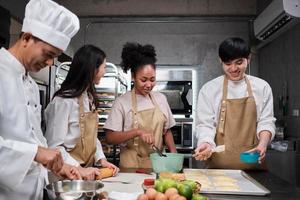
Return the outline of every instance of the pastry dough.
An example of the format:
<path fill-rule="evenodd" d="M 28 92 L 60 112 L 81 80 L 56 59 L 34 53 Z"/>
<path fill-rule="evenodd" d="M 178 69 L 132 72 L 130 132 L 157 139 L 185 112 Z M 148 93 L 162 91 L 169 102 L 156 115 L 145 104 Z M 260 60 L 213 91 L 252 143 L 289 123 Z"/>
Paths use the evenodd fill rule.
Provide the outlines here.
<path fill-rule="evenodd" d="M 96 176 L 96 180 L 100 180 L 105 178 L 112 177 L 113 175 L 113 169 L 111 168 L 100 168 L 99 170 L 101 174 L 100 176 Z"/>

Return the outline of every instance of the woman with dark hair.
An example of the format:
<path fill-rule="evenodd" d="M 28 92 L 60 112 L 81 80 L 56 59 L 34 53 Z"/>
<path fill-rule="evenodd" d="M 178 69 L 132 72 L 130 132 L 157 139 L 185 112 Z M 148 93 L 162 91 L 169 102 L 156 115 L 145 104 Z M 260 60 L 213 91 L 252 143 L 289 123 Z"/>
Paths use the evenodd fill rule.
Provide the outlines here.
<path fill-rule="evenodd" d="M 96 175 L 100 175 L 98 169 L 91 166 L 95 165 L 100 165 L 104 167 L 114 168 L 114 175 L 118 171 L 117 167 L 107 161 L 103 152 L 101 144 L 97 138 L 98 116 L 96 111 L 97 103 L 95 96 L 95 89 L 94 85 L 99 83 L 105 72 L 106 60 L 106 55 L 102 50 L 92 45 L 85 45 L 78 50 L 75 54 L 68 73 L 59 90 L 54 94 L 53 99 L 49 104 L 45 110 L 47 127 L 45 135 L 47 139 L 49 147 L 58 147 L 61 151 L 65 162 L 72 165 L 78 166 L 79 171 L 84 178 L 89 180 L 94 179 Z"/>
<path fill-rule="evenodd" d="M 199 92 L 196 119 L 196 132 L 198 139 L 198 144 L 194 155 L 197 160 L 206 160 L 209 168 L 249 169 L 266 169 L 264 163 L 266 150 L 269 143 L 274 136 L 275 130 L 275 120 L 273 112 L 273 100 L 271 88 L 267 82 L 259 78 L 244 74 L 250 62 L 251 55 L 249 46 L 243 39 L 234 37 L 224 40 L 219 47 L 219 57 L 225 74 L 210 81 L 203 86 Z M 259 164 L 247 164 L 240 161 L 240 153 L 246 151 L 259 153 Z M 212 154 L 215 147 L 220 145 L 224 145 L 226 151 Z"/>
<path fill-rule="evenodd" d="M 122 61 L 121 66 L 125 73 L 130 70 L 134 84 L 133 89 L 116 99 L 113 106 L 110 114 L 104 126 L 106 130 L 106 135 L 107 141 L 113 144 L 121 144 L 120 161 L 120 167 L 125 168 L 151 168 L 151 164 L 149 156 L 152 151 L 152 145 L 156 145 L 159 149 L 163 149 L 163 141 L 171 152 L 176 152 L 174 141 L 170 128 L 175 125 L 175 121 L 173 117 L 165 96 L 158 92 L 153 92 L 152 90 L 156 82 L 156 54 L 153 45 L 143 45 L 136 43 L 128 43 L 124 45 L 122 52 Z"/>

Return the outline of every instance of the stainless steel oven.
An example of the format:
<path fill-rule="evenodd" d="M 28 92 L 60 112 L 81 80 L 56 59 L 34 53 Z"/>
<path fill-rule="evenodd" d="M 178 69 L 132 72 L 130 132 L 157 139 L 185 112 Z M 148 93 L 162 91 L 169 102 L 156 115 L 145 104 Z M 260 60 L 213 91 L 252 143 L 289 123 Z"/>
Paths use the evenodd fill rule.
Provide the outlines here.
<path fill-rule="evenodd" d="M 173 81 L 157 81 L 154 90 L 156 90 L 162 93 L 166 96 L 167 100 L 173 114 L 180 114 L 189 116 L 192 115 L 192 81 L 175 81 L 171 80 Z"/>
<path fill-rule="evenodd" d="M 175 115 L 183 115 L 188 118 L 191 117 L 193 110 L 192 106 L 193 104 L 193 70 L 186 67 L 181 66 L 176 68 L 170 66 L 168 67 L 157 68 L 156 79 L 156 85 L 153 90 L 163 93 L 166 97 L 172 112 Z"/>
<path fill-rule="evenodd" d="M 193 137 L 192 122 L 190 121 L 183 121 L 176 119 L 176 125 L 173 127 L 171 129 L 173 135 L 174 141 L 175 144 L 177 149 L 192 149 L 193 147 Z"/>

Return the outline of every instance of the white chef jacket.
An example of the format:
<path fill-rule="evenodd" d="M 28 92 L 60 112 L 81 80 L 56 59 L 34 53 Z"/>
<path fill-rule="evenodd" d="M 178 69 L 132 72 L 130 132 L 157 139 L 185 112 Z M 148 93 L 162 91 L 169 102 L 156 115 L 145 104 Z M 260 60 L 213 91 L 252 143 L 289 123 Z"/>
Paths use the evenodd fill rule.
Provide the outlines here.
<path fill-rule="evenodd" d="M 46 139 L 43 136 L 41 129 L 41 110 L 38 87 L 34 80 L 29 75 L 25 73 L 25 68 L 12 54 L 2 47 L 0 50 L 0 162 L 0 200 L 14 200 L 18 199 L 27 200 L 38 200 L 43 198 L 43 188 L 47 179 L 47 170 L 40 164 L 34 161 L 38 146 L 47 147 Z"/>
<path fill-rule="evenodd" d="M 72 165 L 79 166 L 79 163 L 67 152 L 74 148 L 77 142 L 80 137 L 79 118 L 79 107 L 78 98 L 64 98 L 56 96 L 48 105 L 45 111 L 45 115 L 46 123 L 47 127 L 45 136 L 47 140 L 49 147 L 56 147 L 60 148 L 63 158 L 65 162 Z M 96 147 L 96 152 L 94 158 L 96 163 L 100 159 L 105 158 L 100 141 L 97 138 Z M 87 92 L 83 92 L 83 100 L 84 112 L 90 112 L 89 101 L 88 97 Z"/>
<path fill-rule="evenodd" d="M 198 146 L 202 143 L 207 142 L 215 146 L 214 137 L 215 139 L 216 129 L 218 122 L 221 103 L 222 96 L 223 92 L 223 88 L 224 76 L 220 76 L 210 81 L 203 86 L 199 92 L 197 105 L 195 126 L 196 136 L 198 139 Z M 259 138 L 259 133 L 264 130 L 270 131 L 272 135 L 272 140 L 275 134 L 275 120 L 273 110 L 273 99 L 272 92 L 271 88 L 267 82 L 259 78 L 253 76 L 247 75 L 249 81 L 252 89 L 256 105 L 257 113 L 257 137 Z M 227 99 L 234 99 L 241 98 L 249 96 L 247 90 L 247 85 L 244 78 L 239 81 L 234 81 L 228 80 L 228 90 Z"/>

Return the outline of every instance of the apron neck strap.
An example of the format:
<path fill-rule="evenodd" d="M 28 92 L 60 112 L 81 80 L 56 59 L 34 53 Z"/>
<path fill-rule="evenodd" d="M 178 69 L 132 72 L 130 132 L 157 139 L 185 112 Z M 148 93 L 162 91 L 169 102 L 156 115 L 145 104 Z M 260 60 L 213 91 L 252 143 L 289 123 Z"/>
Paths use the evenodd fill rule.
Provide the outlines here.
<path fill-rule="evenodd" d="M 222 100 L 226 100 L 227 99 L 228 85 L 228 77 L 227 79 L 226 75 L 224 75 L 223 90 Z"/>
<path fill-rule="evenodd" d="M 228 87 L 228 77 L 227 79 L 226 75 L 224 75 L 223 90 L 222 100 L 226 100 L 227 99 Z M 245 81 L 247 85 L 247 90 L 249 97 L 253 97 L 253 93 L 251 88 L 250 83 L 246 75 L 245 76 Z"/>
<path fill-rule="evenodd" d="M 79 108 L 80 115 L 84 113 L 83 100 L 83 94 L 78 98 Z"/>
<path fill-rule="evenodd" d="M 253 97 L 253 94 L 252 89 L 250 85 L 250 83 L 247 77 L 248 76 L 245 76 L 245 80 L 247 85 L 247 89 L 249 97 Z"/>
<path fill-rule="evenodd" d="M 131 92 L 132 102 L 132 108 L 135 113 L 137 113 L 137 101 L 135 88 L 133 88 Z M 153 103 L 156 108 L 158 105 L 155 99 L 151 93 L 150 91 L 149 96 L 150 98 L 152 103 Z"/>
<path fill-rule="evenodd" d="M 136 93 L 134 87 L 131 92 L 132 102 L 132 108 L 134 113 L 137 113 L 137 106 Z"/>

